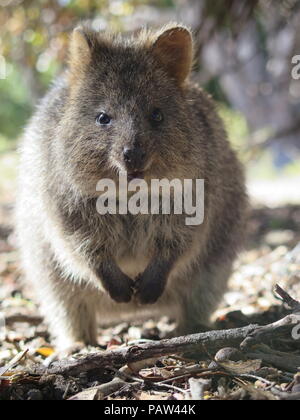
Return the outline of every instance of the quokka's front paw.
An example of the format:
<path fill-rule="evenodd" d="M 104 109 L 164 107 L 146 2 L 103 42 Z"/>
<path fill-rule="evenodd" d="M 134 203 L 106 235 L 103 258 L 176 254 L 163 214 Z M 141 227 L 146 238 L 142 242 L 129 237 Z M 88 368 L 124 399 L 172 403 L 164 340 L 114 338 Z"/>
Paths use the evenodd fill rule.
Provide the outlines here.
<path fill-rule="evenodd" d="M 134 285 L 134 284 L 133 280 L 124 274 L 123 273 L 117 278 L 119 279 L 111 279 L 111 281 L 106 286 L 106 288 L 110 296 L 115 302 L 120 303 L 129 303 L 133 295 Z"/>
<path fill-rule="evenodd" d="M 152 304 L 156 303 L 163 293 L 165 288 L 166 279 L 158 275 L 154 276 L 151 272 L 146 270 L 145 272 L 137 276 L 135 283 L 135 296 L 137 300 L 140 304 Z"/>

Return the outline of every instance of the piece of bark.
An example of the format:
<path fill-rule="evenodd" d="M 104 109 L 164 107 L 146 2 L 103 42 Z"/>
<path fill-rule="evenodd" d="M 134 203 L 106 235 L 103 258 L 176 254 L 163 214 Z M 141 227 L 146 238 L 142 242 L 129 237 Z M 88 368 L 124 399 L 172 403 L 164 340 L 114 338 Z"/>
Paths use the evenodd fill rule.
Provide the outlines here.
<path fill-rule="evenodd" d="M 204 392 L 210 389 L 212 381 L 210 379 L 196 378 L 190 378 L 188 382 L 189 382 L 191 398 L 193 400 L 203 400 L 204 394 Z"/>
<path fill-rule="evenodd" d="M 246 353 L 249 358 L 258 359 L 262 360 L 265 363 L 272 366 L 284 371 L 287 372 L 297 373 L 300 366 L 300 356 L 295 355 L 290 353 L 277 352 L 273 351 L 263 351 L 258 350 L 258 351 Z"/>

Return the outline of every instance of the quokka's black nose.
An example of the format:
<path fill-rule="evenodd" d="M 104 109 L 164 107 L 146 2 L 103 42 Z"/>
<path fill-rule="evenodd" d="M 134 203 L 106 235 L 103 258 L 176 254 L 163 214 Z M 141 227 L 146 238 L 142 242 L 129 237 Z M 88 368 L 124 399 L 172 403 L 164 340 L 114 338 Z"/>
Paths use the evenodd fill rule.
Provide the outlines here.
<path fill-rule="evenodd" d="M 143 165 L 144 165 L 146 153 L 145 152 L 140 146 L 136 146 L 134 147 L 124 147 L 123 152 L 124 161 L 128 169 L 133 170 L 137 170 L 142 169 Z"/>

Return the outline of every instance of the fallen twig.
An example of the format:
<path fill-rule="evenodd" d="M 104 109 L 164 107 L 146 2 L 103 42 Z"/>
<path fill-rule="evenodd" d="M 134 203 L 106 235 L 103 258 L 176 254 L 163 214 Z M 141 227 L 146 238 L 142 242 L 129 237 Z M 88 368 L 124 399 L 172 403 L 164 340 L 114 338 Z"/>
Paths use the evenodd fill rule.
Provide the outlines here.
<path fill-rule="evenodd" d="M 39 316 L 33 315 L 27 315 L 18 313 L 16 314 L 10 315 L 6 317 L 5 316 L 5 321 L 6 325 L 11 325 L 15 323 L 27 323 L 35 326 L 39 325 L 43 322 L 43 318 Z"/>
<path fill-rule="evenodd" d="M 300 311 L 300 303 L 294 299 L 284 290 L 277 284 L 275 287 L 275 292 L 282 300 L 285 303 L 295 312 L 296 312 Z"/>
<path fill-rule="evenodd" d="M 255 343 L 259 333 L 259 343 L 268 342 L 274 338 L 274 334 L 285 338 L 291 336 L 291 328 L 300 321 L 300 317 L 293 315 L 289 315 L 279 322 L 262 327 L 255 325 L 251 325 L 241 328 L 227 330 L 213 331 L 151 342 L 131 347 L 121 347 L 117 349 L 89 354 L 74 360 L 65 360 L 53 363 L 53 365 L 48 368 L 37 366 L 33 368 L 31 373 L 40 374 L 49 374 L 78 375 L 79 373 L 101 368 L 119 367 L 134 362 L 151 358 L 174 354 L 189 352 L 197 352 L 198 358 L 207 357 L 208 353 L 214 354 L 219 350 L 225 347 L 238 347 L 243 343 L 245 349 L 249 350 L 250 343 Z M 246 343 L 246 339 L 250 337 L 252 341 Z"/>
<path fill-rule="evenodd" d="M 262 343 L 267 337 L 272 338 L 279 338 L 281 330 L 284 330 L 286 326 L 294 325 L 295 326 L 300 324 L 300 303 L 294 299 L 285 291 L 277 284 L 275 288 L 275 292 L 279 295 L 284 303 L 285 303 L 293 310 L 292 314 L 288 315 L 282 319 L 271 324 L 264 326 L 260 326 L 255 329 L 251 332 L 248 335 L 245 339 L 241 344 L 241 349 L 245 350 L 250 347 L 257 343 Z M 276 331 L 276 334 L 273 333 Z M 292 337 L 292 335 L 289 336 Z"/>
<path fill-rule="evenodd" d="M 151 358 L 180 353 L 191 352 L 197 352 L 197 354 L 207 357 L 207 353 L 214 353 L 224 347 L 233 347 L 238 346 L 249 334 L 257 329 L 258 325 L 251 325 L 246 327 L 228 330 L 213 331 L 168 339 L 146 343 L 138 346 L 124 347 L 117 348 L 117 349 L 88 354 L 74 360 L 63 360 L 59 362 L 54 362 L 51 366 L 47 368 L 40 366 L 33 367 L 31 373 L 40 374 L 49 374 L 78 375 L 79 373 L 101 368 L 108 368 L 122 366 L 134 362 Z"/>
<path fill-rule="evenodd" d="M 3 367 L 0 368 L 0 376 L 3 376 L 4 374 L 12 369 L 18 365 L 21 361 L 25 357 L 29 350 L 27 349 L 17 354 L 8 364 Z"/>

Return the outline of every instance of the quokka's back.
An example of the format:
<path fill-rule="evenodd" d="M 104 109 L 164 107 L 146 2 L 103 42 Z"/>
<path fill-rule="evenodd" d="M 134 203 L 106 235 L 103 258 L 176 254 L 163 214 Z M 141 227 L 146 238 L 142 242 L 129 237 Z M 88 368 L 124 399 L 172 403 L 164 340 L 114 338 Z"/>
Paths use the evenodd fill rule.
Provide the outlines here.
<path fill-rule="evenodd" d="M 17 207 L 17 229 L 25 276 L 35 289 L 42 311 L 59 346 L 66 347 L 76 342 L 96 343 L 96 314 L 103 324 L 133 317 L 167 315 L 178 320 L 178 334 L 195 331 L 206 325 L 224 293 L 234 258 L 241 243 L 246 205 L 246 196 L 242 169 L 228 142 L 223 126 L 208 95 L 189 81 L 193 58 L 192 34 L 183 26 L 169 25 L 158 31 L 143 31 L 134 38 L 92 31 L 86 27 L 76 29 L 72 35 L 68 68 L 54 84 L 39 106 L 26 130 L 21 148 L 20 184 Z M 118 185 L 119 173 L 127 172 L 128 181 L 142 178 L 149 186 L 152 179 L 183 180 L 205 179 L 205 203 L 204 222 L 199 225 L 186 225 L 187 214 L 120 214 L 98 214 L 96 206 L 99 195 L 95 188 L 100 179 L 107 178 Z"/>

